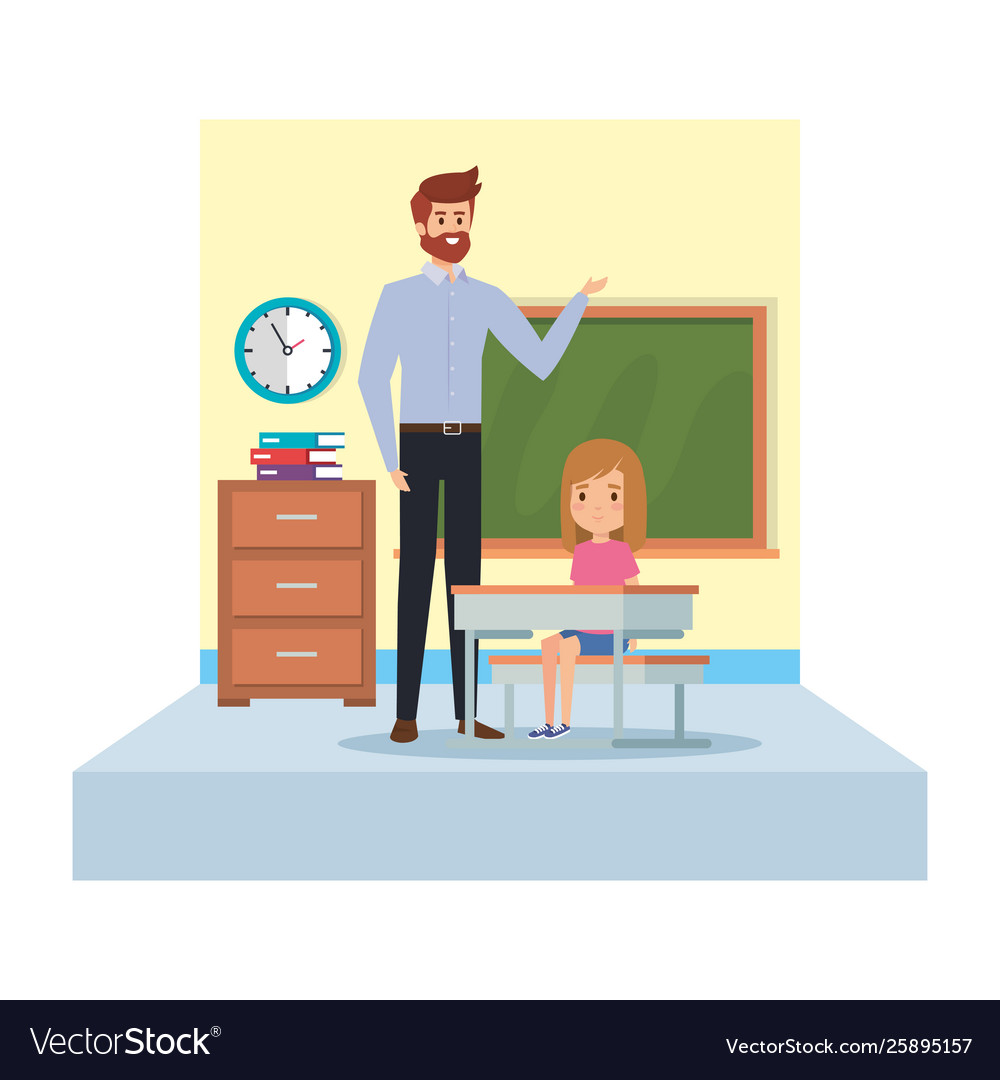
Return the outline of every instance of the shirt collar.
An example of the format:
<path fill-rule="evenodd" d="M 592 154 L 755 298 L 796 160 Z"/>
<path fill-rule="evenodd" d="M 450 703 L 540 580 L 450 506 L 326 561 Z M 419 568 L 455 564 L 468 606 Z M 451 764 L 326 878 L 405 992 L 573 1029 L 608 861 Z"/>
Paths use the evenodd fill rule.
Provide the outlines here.
<path fill-rule="evenodd" d="M 449 279 L 448 272 L 429 261 L 422 266 L 422 271 L 435 285 L 439 285 L 444 281 Z M 458 264 L 453 264 L 453 270 L 455 274 L 456 280 L 468 280 L 463 267 Z"/>

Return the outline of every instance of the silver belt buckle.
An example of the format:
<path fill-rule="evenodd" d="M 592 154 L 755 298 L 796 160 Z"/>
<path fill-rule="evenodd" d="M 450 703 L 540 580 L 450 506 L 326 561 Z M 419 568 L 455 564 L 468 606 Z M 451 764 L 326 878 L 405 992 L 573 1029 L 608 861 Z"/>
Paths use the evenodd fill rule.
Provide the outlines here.
<path fill-rule="evenodd" d="M 457 435 L 462 433 L 462 422 L 443 422 L 443 434 L 448 435 Z"/>

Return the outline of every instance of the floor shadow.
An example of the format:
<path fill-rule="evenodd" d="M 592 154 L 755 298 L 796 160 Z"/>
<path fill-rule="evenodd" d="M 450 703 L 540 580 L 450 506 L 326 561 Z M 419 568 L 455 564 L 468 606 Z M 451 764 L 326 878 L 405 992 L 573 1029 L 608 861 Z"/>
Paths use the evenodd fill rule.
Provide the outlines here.
<path fill-rule="evenodd" d="M 646 748 L 590 748 L 573 746 L 573 733 L 578 732 L 578 738 L 612 738 L 611 729 L 581 727 L 557 740 L 539 739 L 536 745 L 520 747 L 504 747 L 500 740 L 481 740 L 473 747 L 448 747 L 447 742 L 456 738 L 455 729 L 421 731 L 417 741 L 403 744 L 391 742 L 388 732 L 347 738 L 338 743 L 342 748 L 361 752 L 418 758 L 479 759 L 537 761 L 551 760 L 618 760 L 657 757 L 686 757 L 725 754 L 751 750 L 760 746 L 760 740 L 721 733 L 685 731 L 690 738 L 710 738 L 712 747 L 700 749 Z M 626 733 L 629 738 L 670 738 L 671 730 L 629 727 Z M 515 738 L 525 738 L 529 729 L 515 729 Z"/>

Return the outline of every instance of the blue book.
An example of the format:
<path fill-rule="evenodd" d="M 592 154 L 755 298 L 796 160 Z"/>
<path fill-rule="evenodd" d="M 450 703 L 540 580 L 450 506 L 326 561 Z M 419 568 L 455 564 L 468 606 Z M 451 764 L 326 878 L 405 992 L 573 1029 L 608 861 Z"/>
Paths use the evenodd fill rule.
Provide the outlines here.
<path fill-rule="evenodd" d="M 345 432 L 261 432 L 259 436 L 259 448 L 345 448 Z"/>

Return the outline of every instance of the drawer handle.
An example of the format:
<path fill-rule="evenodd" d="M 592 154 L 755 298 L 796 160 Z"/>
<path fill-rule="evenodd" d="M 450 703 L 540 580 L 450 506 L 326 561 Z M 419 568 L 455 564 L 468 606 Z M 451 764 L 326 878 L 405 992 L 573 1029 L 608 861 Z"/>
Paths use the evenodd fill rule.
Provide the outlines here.
<path fill-rule="evenodd" d="M 314 658 L 318 657 L 318 652 L 298 651 L 276 651 L 276 658 L 293 658 L 297 657 Z"/>
<path fill-rule="evenodd" d="M 318 515 L 316 514 L 276 514 L 276 520 L 318 520 Z"/>
<path fill-rule="evenodd" d="M 278 582 L 274 583 L 277 589 L 318 589 L 318 583 L 279 582 Z"/>

